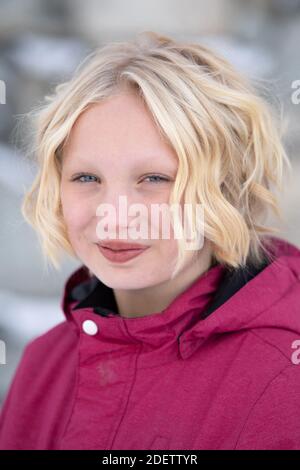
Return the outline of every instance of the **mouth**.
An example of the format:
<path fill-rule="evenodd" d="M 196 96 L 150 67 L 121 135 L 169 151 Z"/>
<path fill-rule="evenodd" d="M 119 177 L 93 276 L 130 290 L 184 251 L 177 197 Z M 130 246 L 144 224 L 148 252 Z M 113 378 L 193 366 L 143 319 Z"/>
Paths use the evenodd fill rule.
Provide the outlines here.
<path fill-rule="evenodd" d="M 97 244 L 98 248 L 101 253 L 104 257 L 110 261 L 115 262 L 125 262 L 130 260 L 138 256 L 147 250 L 148 246 L 146 247 L 139 248 L 121 249 L 118 250 L 107 247 L 103 245 L 102 245 Z"/>
<path fill-rule="evenodd" d="M 100 242 L 99 245 L 105 248 L 109 248 L 113 251 L 121 251 L 125 250 L 142 249 L 146 248 L 148 246 L 137 243 L 133 243 L 117 241 L 109 241 L 105 242 Z"/>

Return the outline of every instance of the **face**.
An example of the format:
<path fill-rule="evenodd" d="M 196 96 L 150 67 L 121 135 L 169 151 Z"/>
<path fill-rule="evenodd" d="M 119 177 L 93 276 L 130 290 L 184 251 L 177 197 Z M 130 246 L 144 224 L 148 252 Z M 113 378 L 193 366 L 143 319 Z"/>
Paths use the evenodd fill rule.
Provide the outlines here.
<path fill-rule="evenodd" d="M 161 238 L 151 239 L 151 217 L 147 218 L 149 239 L 130 239 L 130 235 L 120 240 L 119 235 L 120 231 L 132 227 L 137 217 L 126 216 L 125 222 L 119 223 L 119 195 L 125 196 L 128 209 L 133 204 L 143 204 L 150 216 L 152 204 L 167 204 L 177 171 L 178 161 L 175 152 L 161 137 L 150 113 L 140 97 L 129 91 L 124 91 L 90 107 L 80 115 L 73 127 L 63 153 L 61 188 L 61 198 L 63 214 L 70 242 L 78 258 L 107 286 L 118 289 L 136 289 L 157 285 L 170 279 L 174 268 L 177 255 L 177 242 L 171 229 L 169 239 Z M 109 220 L 109 229 L 113 226 L 117 240 L 130 243 L 139 243 L 148 247 L 142 253 L 126 262 L 115 262 L 107 259 L 99 249 L 100 240 L 97 234 L 97 226 L 100 220 L 97 210 L 102 204 L 108 204 L 115 209 L 117 216 L 115 220 Z M 189 266 L 198 252 L 188 250 L 188 257 L 185 266 Z"/>

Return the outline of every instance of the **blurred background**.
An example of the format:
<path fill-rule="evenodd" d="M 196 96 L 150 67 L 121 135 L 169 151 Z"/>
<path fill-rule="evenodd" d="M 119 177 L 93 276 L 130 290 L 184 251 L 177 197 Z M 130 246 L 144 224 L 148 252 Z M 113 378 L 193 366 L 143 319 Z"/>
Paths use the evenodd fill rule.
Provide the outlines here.
<path fill-rule="evenodd" d="M 0 209 L 2 222 L 0 228 L 0 339 L 6 343 L 6 364 L 0 364 L 0 405 L 4 398 L 25 345 L 32 339 L 64 320 L 60 302 L 66 279 L 80 264 L 66 255 L 60 271 L 45 270 L 37 236 L 22 218 L 20 207 L 24 191 L 30 184 L 35 173 L 35 167 L 26 163 L 22 150 L 26 133 L 19 131 L 19 118 L 37 106 L 56 84 L 69 78 L 77 65 L 91 50 L 112 40 L 125 40 L 144 30 L 152 30 L 180 39 L 186 39 L 209 45 L 224 55 L 241 71 L 252 79 L 262 81 L 269 99 L 280 103 L 285 132 L 284 141 L 294 170 L 280 197 L 284 220 L 279 222 L 270 217 L 270 222 L 281 230 L 278 234 L 300 247 L 300 196 L 300 104 L 292 100 L 293 84 L 300 79 L 300 0 L 177 0 L 84 0 L 0 0 Z"/>

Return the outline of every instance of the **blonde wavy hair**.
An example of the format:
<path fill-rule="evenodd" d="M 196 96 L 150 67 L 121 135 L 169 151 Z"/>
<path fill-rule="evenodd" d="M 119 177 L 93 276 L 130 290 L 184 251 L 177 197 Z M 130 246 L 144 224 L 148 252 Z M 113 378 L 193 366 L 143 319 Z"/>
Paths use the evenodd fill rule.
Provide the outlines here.
<path fill-rule="evenodd" d="M 229 63 L 209 48 L 193 43 L 181 42 L 151 31 L 144 31 L 130 41 L 109 43 L 92 51 L 79 65 L 70 80 L 56 86 L 52 95 L 44 97 L 46 102 L 28 114 L 33 119 L 34 141 L 32 147 L 33 153 L 38 163 L 38 173 L 30 189 L 25 195 L 21 208 L 24 218 L 37 230 L 45 258 L 59 269 L 59 251 L 66 251 L 72 256 L 76 256 L 69 241 L 63 217 L 60 196 L 60 183 L 63 149 L 72 128 L 79 115 L 91 105 L 113 95 L 126 87 L 135 91 L 144 101 L 151 112 L 161 134 L 174 149 L 178 157 L 178 170 L 170 198 L 169 203 L 202 204 L 204 216 L 204 235 L 211 242 L 214 263 L 222 263 L 232 270 L 249 264 L 259 265 L 262 261 L 267 248 L 268 237 L 279 229 L 265 226 L 265 220 L 270 207 L 281 220 L 282 216 L 277 198 L 271 188 L 272 184 L 281 191 L 285 162 L 291 170 L 290 163 L 283 147 L 278 126 L 274 119 L 271 107 Z M 178 240 L 179 254 L 174 276 L 184 259 L 185 246 L 183 240 Z"/>

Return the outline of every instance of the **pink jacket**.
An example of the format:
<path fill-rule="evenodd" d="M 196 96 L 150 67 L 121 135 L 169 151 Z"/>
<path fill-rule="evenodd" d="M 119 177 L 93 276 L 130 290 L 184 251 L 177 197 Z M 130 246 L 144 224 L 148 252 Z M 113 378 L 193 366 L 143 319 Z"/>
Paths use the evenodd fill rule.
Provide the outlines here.
<path fill-rule="evenodd" d="M 300 249 L 286 241 L 272 236 L 275 259 L 257 269 L 230 272 L 219 265 L 213 266 L 161 312 L 138 318 L 123 318 L 116 312 L 112 290 L 95 278 L 89 278 L 87 269 L 83 266 L 76 270 L 66 282 L 61 305 L 65 315 L 64 321 L 29 343 L 25 349 L 4 404 L 0 420 L 0 449 L 143 449 L 147 450 L 256 449 L 300 449 Z"/>

